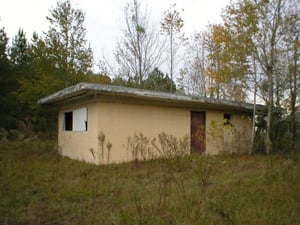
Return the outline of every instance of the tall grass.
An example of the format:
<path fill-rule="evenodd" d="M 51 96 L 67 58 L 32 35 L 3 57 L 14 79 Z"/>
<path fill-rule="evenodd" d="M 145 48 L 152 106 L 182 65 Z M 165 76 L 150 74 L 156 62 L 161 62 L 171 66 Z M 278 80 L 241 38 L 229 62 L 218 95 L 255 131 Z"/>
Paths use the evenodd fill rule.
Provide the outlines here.
<path fill-rule="evenodd" d="M 222 156 L 214 157 L 194 155 L 179 158 L 161 159 L 103 166 L 97 166 L 67 159 L 58 155 L 54 142 L 35 140 L 28 143 L 8 142 L 0 146 L 0 224 L 110 224 L 241 224 L 300 224 L 300 163 L 287 157 L 277 156 Z"/>

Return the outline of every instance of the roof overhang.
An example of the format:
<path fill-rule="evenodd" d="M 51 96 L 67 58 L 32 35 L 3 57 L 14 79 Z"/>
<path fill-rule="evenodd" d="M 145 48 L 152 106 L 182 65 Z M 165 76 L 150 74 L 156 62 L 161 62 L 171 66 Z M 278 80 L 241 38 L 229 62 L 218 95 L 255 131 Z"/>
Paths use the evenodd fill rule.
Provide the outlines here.
<path fill-rule="evenodd" d="M 229 110 L 249 112 L 253 112 L 253 104 L 248 103 L 224 100 L 210 98 L 197 96 L 183 95 L 161 92 L 152 91 L 140 89 L 117 86 L 91 83 L 78 83 L 78 84 L 71 86 L 39 100 L 37 104 L 46 105 L 63 105 L 77 101 L 83 101 L 94 98 L 96 99 L 102 97 L 114 99 L 122 99 L 123 102 L 138 102 L 142 104 L 148 104 L 195 108 L 196 109 L 210 109 Z M 256 105 L 256 111 L 264 111 L 266 107 L 263 105 Z"/>

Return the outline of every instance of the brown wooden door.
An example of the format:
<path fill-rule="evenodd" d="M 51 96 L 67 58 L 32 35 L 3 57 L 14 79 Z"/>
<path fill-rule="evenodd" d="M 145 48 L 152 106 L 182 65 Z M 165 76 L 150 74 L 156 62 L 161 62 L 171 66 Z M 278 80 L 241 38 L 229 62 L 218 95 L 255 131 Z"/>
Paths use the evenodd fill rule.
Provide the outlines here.
<path fill-rule="evenodd" d="M 191 152 L 194 153 L 201 153 L 205 152 L 205 123 L 206 119 L 205 116 L 205 112 L 200 112 L 192 111 L 191 114 Z"/>

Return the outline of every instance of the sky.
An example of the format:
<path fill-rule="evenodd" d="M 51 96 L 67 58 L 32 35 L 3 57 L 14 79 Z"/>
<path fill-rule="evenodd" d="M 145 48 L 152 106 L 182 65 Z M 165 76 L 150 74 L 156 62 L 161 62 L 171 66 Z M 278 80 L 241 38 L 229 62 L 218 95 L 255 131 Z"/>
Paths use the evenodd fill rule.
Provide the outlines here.
<path fill-rule="evenodd" d="M 86 38 L 90 44 L 94 54 L 95 65 L 104 56 L 110 60 L 113 60 L 113 54 L 117 41 L 121 36 L 122 21 L 124 18 L 124 7 L 126 3 L 133 0 L 71 0 L 73 8 L 80 9 L 85 13 L 85 27 L 87 31 Z M 183 30 L 188 37 L 196 32 L 204 30 L 209 23 L 221 22 L 221 12 L 224 7 L 230 3 L 230 0 L 141 0 L 143 6 L 149 10 L 152 23 L 159 28 L 159 22 L 162 18 L 163 12 L 167 10 L 171 4 L 175 3 L 184 22 Z M 21 27 L 26 33 L 27 39 L 31 39 L 33 32 L 37 32 L 40 36 L 49 29 L 49 24 L 45 17 L 50 15 L 49 10 L 55 7 L 57 0 L 1 0 L 0 13 L 0 27 L 4 27 L 7 34 L 11 41 Z"/>

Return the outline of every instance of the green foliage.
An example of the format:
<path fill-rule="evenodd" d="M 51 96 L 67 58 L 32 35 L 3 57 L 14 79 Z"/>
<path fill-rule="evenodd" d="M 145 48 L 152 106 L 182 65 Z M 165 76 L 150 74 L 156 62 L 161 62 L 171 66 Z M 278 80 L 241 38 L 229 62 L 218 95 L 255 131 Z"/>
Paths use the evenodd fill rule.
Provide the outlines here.
<path fill-rule="evenodd" d="M 252 58 L 252 62 L 248 60 L 253 66 L 257 67 L 259 72 L 262 74 L 261 81 L 258 85 L 262 97 L 265 101 L 268 109 L 266 122 L 266 152 L 269 153 L 275 149 L 271 148 L 277 144 L 273 143 L 272 133 L 274 129 L 272 120 L 276 120 L 275 115 L 275 106 L 279 108 L 284 101 L 282 96 L 288 96 L 291 113 L 293 116 L 295 112 L 295 95 L 298 81 L 295 68 L 299 61 L 299 50 L 297 42 L 299 41 L 299 21 L 299 8 L 294 6 L 295 2 L 291 0 L 289 1 L 276 0 L 264 1 L 242 0 L 232 3 L 225 9 L 223 14 L 224 26 L 229 34 L 228 37 L 233 38 L 229 43 L 238 45 L 229 57 L 232 62 L 240 51 L 244 57 L 237 57 L 237 59 L 246 59 L 245 57 Z M 291 123 L 291 132 L 293 137 L 292 141 L 295 140 L 294 119 Z M 252 75 L 251 67 L 249 67 L 249 74 Z M 238 61 L 243 62 L 243 60 Z"/>
<path fill-rule="evenodd" d="M 73 8 L 70 1 L 66 0 L 67 1 L 57 2 L 56 8 L 50 10 L 50 16 L 45 18 L 50 22 L 50 29 L 46 34 L 45 40 L 46 44 L 50 49 L 50 53 L 49 56 L 54 63 L 56 67 L 60 69 L 60 76 L 65 82 L 65 87 L 78 82 L 77 76 L 86 75 L 91 70 L 93 58 L 91 48 L 86 46 L 87 42 L 85 38 L 86 32 L 84 25 L 85 16 L 82 10 Z"/>
<path fill-rule="evenodd" d="M 300 224 L 300 217 L 298 211 L 300 204 L 299 200 L 300 190 L 298 185 L 300 181 L 299 164 L 288 157 L 270 156 L 225 156 L 213 157 L 194 155 L 183 157 L 181 162 L 182 170 L 178 171 L 173 159 L 161 159 L 140 163 L 138 168 L 133 167 L 134 163 L 127 163 L 116 165 L 98 166 L 63 158 L 55 152 L 55 143 L 36 139 L 29 142 L 9 142 L 0 144 L 0 224 L 107 224 L 236 224 Z"/>
<path fill-rule="evenodd" d="M 224 25 L 210 25 L 210 34 L 207 41 L 208 51 L 208 58 L 211 62 L 207 69 L 209 77 L 213 80 L 214 84 L 211 88 L 214 97 L 227 99 L 227 98 L 238 101 L 245 101 L 246 97 L 246 92 L 245 87 L 247 86 L 246 81 L 246 77 L 249 72 L 249 65 L 248 61 L 249 53 L 249 47 L 247 43 L 239 44 L 238 40 L 235 34 L 241 34 L 236 32 L 229 29 L 233 29 Z"/>
<path fill-rule="evenodd" d="M 72 8 L 70 1 L 58 2 L 56 8 L 50 9 L 50 16 L 46 18 L 50 23 L 49 31 L 44 33 L 46 37 L 42 37 L 34 33 L 31 42 L 28 42 L 24 31 L 21 28 L 13 40 L 8 52 L 8 39 L 4 30 L 0 29 L 0 82 L 1 86 L 0 95 L 0 103 L 6 107 L 1 107 L 0 112 L 0 127 L 10 130 L 18 128 L 17 124 L 30 122 L 33 126 L 34 131 L 52 131 L 56 129 L 56 115 L 55 108 L 40 107 L 36 102 L 41 98 L 72 84 L 83 81 L 87 81 L 99 83 L 110 83 L 110 78 L 104 75 L 96 75 L 91 72 L 92 62 L 93 58 L 91 48 L 86 46 L 87 42 L 85 38 L 86 31 L 83 25 L 84 21 L 84 13 L 80 10 Z"/>
<path fill-rule="evenodd" d="M 112 80 L 112 84 L 114 85 L 128 87 L 137 88 L 138 86 L 133 78 L 130 77 L 127 79 L 121 76 L 117 76 Z"/>
<path fill-rule="evenodd" d="M 300 149 L 299 147 L 300 139 L 298 138 L 300 133 L 299 130 L 299 118 L 296 117 L 296 130 L 295 134 L 297 138 L 293 141 L 293 135 L 291 127 L 291 120 L 293 120 L 291 116 L 285 117 L 281 117 L 281 109 L 277 109 L 274 113 L 273 119 L 274 118 L 273 122 L 274 126 L 271 134 L 273 145 L 273 151 L 277 153 L 288 154 L 294 151 L 298 151 Z M 256 124 L 257 130 L 256 128 L 255 147 L 255 151 L 258 153 L 265 153 L 265 139 L 264 135 L 266 131 L 266 118 L 262 115 L 258 115 L 256 119 Z"/>
<path fill-rule="evenodd" d="M 295 147 L 292 145 L 300 142 L 297 139 L 294 143 L 293 140 L 293 135 L 290 128 L 290 122 L 291 118 L 284 118 L 286 119 L 276 118 L 278 119 L 274 121 L 274 128 L 272 132 L 273 148 L 275 152 L 284 153 L 289 153 L 293 151 Z M 275 115 L 274 118 L 276 119 Z"/>
<path fill-rule="evenodd" d="M 8 38 L 4 28 L 0 28 L 0 87 L 1 85 L 0 92 L 0 100 L 1 104 L 0 111 L 0 126 L 6 129 L 10 129 L 15 127 L 15 121 L 18 113 L 13 110 L 17 110 L 17 103 L 15 98 L 13 94 L 17 87 L 17 82 L 16 78 L 13 73 L 11 64 L 9 60 L 7 52 L 8 52 Z"/>
<path fill-rule="evenodd" d="M 28 68 L 31 62 L 31 58 L 29 50 L 29 47 L 25 32 L 21 29 L 19 29 L 18 33 L 15 37 L 12 42 L 12 45 L 10 49 L 10 54 L 9 54 L 11 62 L 17 67 L 17 72 L 20 73 L 22 72 L 27 74 L 24 75 L 28 77 L 29 68 Z"/>
<path fill-rule="evenodd" d="M 218 150 L 224 154 L 231 154 L 235 153 L 240 154 L 244 154 L 248 152 L 250 147 L 251 147 L 251 136 L 250 138 L 248 131 L 247 133 L 248 128 L 246 127 L 241 127 L 237 128 L 234 124 L 230 124 L 224 125 L 225 120 L 224 122 L 220 122 L 213 120 L 210 122 L 210 126 L 207 132 L 207 142 L 213 144 Z"/>
<path fill-rule="evenodd" d="M 22 96 L 19 92 L 20 92 L 22 86 L 22 82 L 25 80 L 32 79 L 34 76 L 33 60 L 32 59 L 31 50 L 24 31 L 21 29 L 19 29 L 18 33 L 15 37 L 12 42 L 12 46 L 10 48 L 10 52 L 9 54 L 11 65 L 14 80 L 14 90 L 12 93 L 14 99 L 9 101 L 13 101 L 18 107 L 11 109 L 11 110 L 16 112 L 15 124 L 17 122 L 23 121 L 29 117 L 30 117 L 30 110 L 28 102 L 21 102 Z M 13 128 L 17 127 L 15 125 Z"/>
<path fill-rule="evenodd" d="M 170 7 L 170 9 L 164 12 L 164 16 L 161 23 L 161 27 L 162 31 L 171 36 L 172 34 L 174 37 L 174 34 L 179 33 L 183 27 L 184 23 L 183 19 L 180 17 L 180 13 L 175 9 L 176 5 L 177 4 L 172 4 Z"/>
<path fill-rule="evenodd" d="M 114 85 L 130 87 L 135 88 L 141 88 L 149 90 L 167 92 L 171 92 L 170 85 L 171 81 L 173 83 L 172 87 L 173 87 L 172 91 L 176 93 L 176 84 L 169 78 L 168 74 L 165 74 L 157 68 L 155 68 L 152 72 L 147 75 L 145 79 L 142 79 L 142 84 L 138 84 L 135 78 L 133 77 L 125 78 L 127 77 L 118 76 L 113 79 L 111 83 Z"/>
<path fill-rule="evenodd" d="M 19 31 L 19 37 L 15 39 L 15 48 L 13 45 L 11 58 L 16 64 L 23 75 L 19 80 L 20 87 L 15 94 L 19 102 L 24 108 L 22 116 L 19 120 L 23 121 L 28 117 L 35 126 L 35 130 L 51 130 L 57 127 L 52 125 L 56 123 L 56 115 L 55 108 L 43 108 L 37 105 L 37 101 L 41 98 L 46 96 L 67 86 L 79 82 L 86 81 L 110 83 L 109 78 L 101 76 L 95 76 L 90 72 L 92 65 L 92 53 L 90 48 L 86 46 L 84 22 L 84 13 L 80 10 L 74 9 L 69 1 L 57 2 L 57 7 L 50 10 L 50 16 L 47 18 L 50 23 L 50 27 L 44 38 L 34 33 L 31 44 L 27 44 L 23 33 Z M 24 69 L 25 62 L 30 64 Z M 21 59 L 24 61 L 20 64 Z"/>
<path fill-rule="evenodd" d="M 94 83 L 106 84 L 110 84 L 111 82 L 111 81 L 110 77 L 106 75 L 98 74 L 90 73 L 88 76 L 87 80 L 84 81 L 86 81 Z"/>
<path fill-rule="evenodd" d="M 176 84 L 171 80 L 167 74 L 165 74 L 162 72 L 157 68 L 155 68 L 148 76 L 146 80 L 145 80 L 143 84 L 143 88 L 146 89 L 150 90 L 157 91 L 171 92 L 171 88 L 170 88 L 172 85 L 172 92 L 177 92 L 176 91 Z M 170 85 L 171 81 L 174 84 Z"/>

